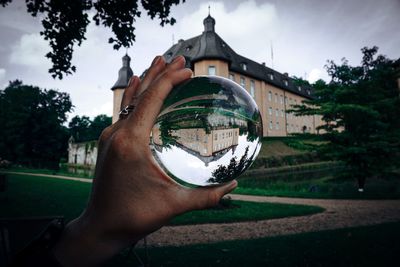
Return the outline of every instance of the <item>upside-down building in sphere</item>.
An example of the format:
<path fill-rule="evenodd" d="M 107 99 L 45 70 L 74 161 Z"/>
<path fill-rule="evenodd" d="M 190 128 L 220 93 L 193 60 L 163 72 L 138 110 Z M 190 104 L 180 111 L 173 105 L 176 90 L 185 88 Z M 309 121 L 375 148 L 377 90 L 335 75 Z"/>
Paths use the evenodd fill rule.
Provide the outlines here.
<path fill-rule="evenodd" d="M 298 117 L 291 113 L 287 112 L 294 105 L 301 104 L 302 100 L 313 98 L 313 91 L 311 87 L 299 85 L 285 73 L 280 73 L 266 66 L 265 63 L 258 63 L 236 53 L 215 31 L 216 20 L 209 15 L 203 20 L 204 30 L 201 35 L 185 40 L 180 40 L 166 51 L 164 55 L 167 62 L 171 61 L 177 56 L 181 55 L 185 57 L 186 61 L 186 67 L 192 69 L 195 76 L 202 75 L 216 75 L 231 79 L 239 84 L 247 90 L 259 106 L 263 121 L 263 136 L 287 136 L 294 133 L 317 133 L 316 127 L 322 124 L 320 116 L 300 116 Z M 129 66 L 130 58 L 124 55 L 123 62 L 123 66 L 120 70 L 118 80 L 112 88 L 114 95 L 114 105 L 113 122 L 117 121 L 123 91 L 127 84 L 132 72 Z"/>

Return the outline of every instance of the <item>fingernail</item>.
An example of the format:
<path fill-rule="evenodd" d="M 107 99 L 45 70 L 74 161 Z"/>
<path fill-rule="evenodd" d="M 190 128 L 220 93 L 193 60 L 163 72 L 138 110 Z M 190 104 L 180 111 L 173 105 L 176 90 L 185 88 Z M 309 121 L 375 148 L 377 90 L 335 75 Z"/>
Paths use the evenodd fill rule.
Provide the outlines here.
<path fill-rule="evenodd" d="M 236 180 L 234 180 L 226 184 L 226 186 L 228 190 L 232 190 L 237 187 L 238 184 Z"/>
<path fill-rule="evenodd" d="M 131 84 L 134 78 L 134 76 L 133 76 L 129 79 L 127 87 L 129 87 Z"/>
<path fill-rule="evenodd" d="M 153 66 L 154 65 L 158 64 L 160 62 L 161 56 L 156 56 L 158 57 L 155 57 L 151 65 Z"/>
<path fill-rule="evenodd" d="M 171 64 L 182 60 L 184 58 L 181 56 L 176 56 L 178 57 L 174 58 L 172 62 L 171 63 Z"/>

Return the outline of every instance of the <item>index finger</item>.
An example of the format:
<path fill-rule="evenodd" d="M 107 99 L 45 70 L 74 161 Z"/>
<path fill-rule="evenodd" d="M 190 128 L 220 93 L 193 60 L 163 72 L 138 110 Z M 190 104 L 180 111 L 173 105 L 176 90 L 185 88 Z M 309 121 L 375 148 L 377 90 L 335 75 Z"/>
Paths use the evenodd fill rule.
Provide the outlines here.
<path fill-rule="evenodd" d="M 134 113 L 132 113 L 128 123 L 133 131 L 138 131 L 142 134 L 144 133 L 149 134 L 153 126 L 163 104 L 164 100 L 172 89 L 175 86 L 190 78 L 192 74 L 192 70 L 183 67 L 185 62 L 183 56 L 180 60 L 181 67 L 177 68 L 172 66 L 167 68 L 163 74 L 140 95 L 139 100 Z"/>

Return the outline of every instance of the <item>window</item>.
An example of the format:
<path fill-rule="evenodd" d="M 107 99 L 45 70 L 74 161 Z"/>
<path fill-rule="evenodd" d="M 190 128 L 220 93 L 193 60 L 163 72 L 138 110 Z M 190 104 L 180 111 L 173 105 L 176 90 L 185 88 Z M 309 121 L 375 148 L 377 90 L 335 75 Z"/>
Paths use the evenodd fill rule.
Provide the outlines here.
<path fill-rule="evenodd" d="M 271 91 L 269 91 L 268 96 L 268 100 L 271 101 L 272 101 L 272 95 Z"/>
<path fill-rule="evenodd" d="M 245 78 L 244 77 L 240 77 L 240 85 L 244 88 L 246 88 Z"/>
<path fill-rule="evenodd" d="M 229 75 L 229 79 L 233 81 L 234 81 L 234 74 L 230 73 Z"/>
<path fill-rule="evenodd" d="M 273 124 L 271 120 L 269 123 L 269 129 L 273 130 L 271 129 L 273 129 Z"/>
<path fill-rule="evenodd" d="M 217 140 L 218 138 L 218 136 L 216 132 L 214 135 L 214 140 Z"/>
<path fill-rule="evenodd" d="M 281 113 L 281 117 L 284 117 L 284 112 L 281 108 L 280 115 Z"/>
<path fill-rule="evenodd" d="M 276 117 L 279 117 L 279 110 L 277 109 L 276 108 L 275 113 Z"/>
<path fill-rule="evenodd" d="M 288 80 L 284 80 L 285 87 L 286 86 L 288 86 Z"/>
<path fill-rule="evenodd" d="M 270 73 L 269 76 L 270 80 L 274 80 L 274 77 L 273 73 Z"/>
<path fill-rule="evenodd" d="M 310 90 L 307 90 L 307 94 L 310 95 Z"/>
<path fill-rule="evenodd" d="M 241 65 L 243 70 L 246 71 L 247 69 L 247 64 L 246 63 L 242 63 Z"/>
<path fill-rule="evenodd" d="M 298 91 L 301 91 L 301 86 L 298 86 Z"/>
<path fill-rule="evenodd" d="M 275 103 L 279 102 L 278 101 L 278 96 L 276 92 L 275 94 Z"/>
<path fill-rule="evenodd" d="M 279 122 L 276 122 L 275 128 L 277 129 L 275 130 L 279 130 L 280 126 L 279 128 Z"/>
<path fill-rule="evenodd" d="M 255 97 L 255 84 L 254 80 L 251 80 L 250 83 L 250 93 L 253 98 Z"/>
<path fill-rule="evenodd" d="M 284 103 L 283 98 L 282 94 L 281 96 L 280 94 L 280 104 L 283 104 Z"/>
<path fill-rule="evenodd" d="M 272 115 L 272 107 L 269 107 L 269 115 Z"/>
<path fill-rule="evenodd" d="M 209 66 L 208 69 L 208 75 L 216 75 L 216 67 L 214 66 Z"/>

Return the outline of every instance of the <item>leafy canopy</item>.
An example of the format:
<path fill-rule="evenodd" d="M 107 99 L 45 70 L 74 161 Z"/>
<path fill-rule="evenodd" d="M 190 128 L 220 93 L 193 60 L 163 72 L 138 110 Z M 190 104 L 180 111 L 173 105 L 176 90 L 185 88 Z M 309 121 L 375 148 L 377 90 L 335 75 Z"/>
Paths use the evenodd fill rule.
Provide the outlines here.
<path fill-rule="evenodd" d="M 6 159 L 13 162 L 38 167 L 57 167 L 61 157 L 65 156 L 67 149 L 67 143 L 69 136 L 68 129 L 62 125 L 68 120 L 66 114 L 72 110 L 73 106 L 68 94 L 54 90 L 49 90 L 29 85 L 24 85 L 21 81 L 17 80 L 9 83 L 8 87 L 0 91 L 0 124 L 2 128 L 0 132 L 0 158 Z"/>
<path fill-rule="evenodd" d="M 26 0 L 26 4 L 28 13 L 35 17 L 39 14 L 43 16 L 42 23 L 43 29 L 40 33 L 49 44 L 52 50 L 45 55 L 52 61 L 52 66 L 49 70 L 53 77 L 62 79 L 64 74 L 69 75 L 76 71 L 76 66 L 71 64 L 74 45 L 80 46 L 85 38 L 86 29 L 89 23 L 89 13 L 94 14 L 93 19 L 97 26 L 102 25 L 111 29 L 115 36 L 109 38 L 109 43 L 113 44 L 113 48 L 117 50 L 122 47 L 130 47 L 135 40 L 135 29 L 134 25 L 136 21 L 141 15 L 138 4 L 139 0 L 70 0 L 66 1 L 62 0 Z M 172 5 L 177 5 L 182 1 L 178 0 L 141 0 L 141 5 L 151 19 L 158 18 L 161 26 L 168 24 L 172 25 L 177 21 L 172 17 L 170 17 L 170 10 Z M 0 4 L 4 7 L 14 0 L 0 0 Z"/>
<path fill-rule="evenodd" d="M 78 115 L 72 118 L 68 125 L 69 127 L 70 134 L 76 142 L 80 142 L 97 140 L 101 134 L 104 129 L 112 124 L 112 118 L 106 115 L 102 114 L 97 116 L 91 121 L 89 117 L 85 116 L 80 117 Z"/>
<path fill-rule="evenodd" d="M 346 162 L 350 169 L 353 176 L 359 178 L 359 181 L 372 176 L 379 176 L 399 164 L 400 148 L 400 101 L 397 80 L 400 76 L 400 59 L 392 60 L 382 55 L 377 55 L 378 47 L 361 49 L 363 56 L 360 66 L 350 66 L 347 60 L 343 59 L 340 65 L 330 60 L 326 66 L 327 71 L 331 78 L 329 83 L 319 80 L 313 86 L 315 90 L 315 99 L 308 101 L 304 101 L 302 105 L 295 106 L 294 110 L 297 115 L 321 115 L 324 124 L 319 127 L 325 139 L 330 141 L 322 147 L 321 151 L 339 160 Z"/>

